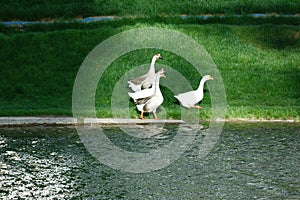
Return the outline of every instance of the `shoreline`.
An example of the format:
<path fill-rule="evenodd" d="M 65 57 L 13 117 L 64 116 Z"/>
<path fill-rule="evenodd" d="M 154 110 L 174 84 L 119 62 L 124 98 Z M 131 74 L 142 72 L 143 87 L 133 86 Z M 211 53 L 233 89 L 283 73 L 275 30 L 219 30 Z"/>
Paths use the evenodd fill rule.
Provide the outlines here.
<path fill-rule="evenodd" d="M 143 120 L 139 119 L 131 119 L 109 118 L 85 118 L 82 122 L 78 123 L 77 119 L 72 117 L 38 117 L 25 116 L 21 117 L 0 117 L 0 127 L 4 127 L 31 126 L 71 126 L 90 125 L 88 126 L 97 125 L 136 125 L 159 124 L 181 124 L 186 123 L 182 120 L 164 119 L 154 120 L 156 119 L 147 119 Z M 220 120 L 216 120 L 216 122 L 233 123 L 300 123 L 295 120 L 271 119 L 257 119 L 235 118 Z M 198 120 L 205 122 L 209 122 L 209 120 Z"/>

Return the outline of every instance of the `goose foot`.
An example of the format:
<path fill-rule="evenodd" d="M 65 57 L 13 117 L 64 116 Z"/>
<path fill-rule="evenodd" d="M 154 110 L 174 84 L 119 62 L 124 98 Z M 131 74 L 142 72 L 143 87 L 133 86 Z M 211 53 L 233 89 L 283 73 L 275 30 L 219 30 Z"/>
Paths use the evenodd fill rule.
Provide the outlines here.
<path fill-rule="evenodd" d="M 198 106 L 192 106 L 191 108 L 201 109 L 203 107 L 196 105 Z"/>

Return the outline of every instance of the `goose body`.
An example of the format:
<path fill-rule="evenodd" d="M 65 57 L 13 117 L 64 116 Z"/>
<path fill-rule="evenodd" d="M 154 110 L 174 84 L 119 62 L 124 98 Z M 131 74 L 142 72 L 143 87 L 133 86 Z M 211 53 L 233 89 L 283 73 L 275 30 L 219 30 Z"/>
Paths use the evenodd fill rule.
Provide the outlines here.
<path fill-rule="evenodd" d="M 204 83 L 209 80 L 213 80 L 212 76 L 210 75 L 205 75 L 201 80 L 199 86 L 197 90 L 187 92 L 179 94 L 174 96 L 180 103 L 183 107 L 188 108 L 196 108 L 200 109 L 201 108 L 199 105 L 195 105 L 198 103 L 202 100 L 204 95 L 203 96 L 203 91 Z"/>
<path fill-rule="evenodd" d="M 155 65 L 154 67 L 156 60 L 162 59 L 162 58 L 160 54 L 155 54 L 157 55 L 154 55 L 151 61 L 151 63 L 149 69 L 147 73 L 141 76 L 140 76 L 128 81 L 129 86 L 134 92 L 149 88 L 150 88 L 153 82 L 153 81 L 155 74 Z"/>
<path fill-rule="evenodd" d="M 152 83 L 153 87 L 145 89 L 135 92 L 128 92 L 128 94 L 134 101 L 135 103 L 137 99 L 147 98 L 148 97 L 154 95 L 155 91 L 155 86 L 154 88 L 156 79 L 156 77 L 155 79 L 156 75 L 155 76 L 153 79 L 152 81 L 153 81 Z"/>
<path fill-rule="evenodd" d="M 158 119 L 156 113 L 156 109 L 163 103 L 164 99 L 162 94 L 160 90 L 159 83 L 160 77 L 165 77 L 165 73 L 164 69 L 162 69 L 156 73 L 155 76 L 155 84 L 151 87 L 155 89 L 153 89 L 153 94 L 149 93 L 147 97 L 146 95 L 142 98 L 140 98 L 134 99 L 137 109 L 141 112 L 140 117 L 142 119 L 144 119 L 144 115 L 143 117 L 144 112 L 146 112 L 153 113 L 154 117 L 154 119 Z"/>

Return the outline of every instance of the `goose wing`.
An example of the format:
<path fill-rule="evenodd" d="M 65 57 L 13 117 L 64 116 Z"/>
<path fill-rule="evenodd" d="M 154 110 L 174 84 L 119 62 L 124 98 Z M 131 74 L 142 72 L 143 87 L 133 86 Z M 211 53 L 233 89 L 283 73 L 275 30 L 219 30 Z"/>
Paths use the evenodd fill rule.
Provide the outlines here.
<path fill-rule="evenodd" d="M 151 96 L 144 98 L 136 99 L 135 103 L 136 105 L 140 105 L 145 104 L 149 102 L 153 96 Z"/>
<path fill-rule="evenodd" d="M 135 78 L 128 81 L 128 83 L 131 83 L 137 85 L 142 84 L 143 81 L 147 79 L 148 75 L 146 74 Z"/>
<path fill-rule="evenodd" d="M 155 90 L 154 90 L 153 86 L 152 88 L 144 89 L 133 93 L 129 92 L 128 94 L 131 98 L 135 100 L 149 97 L 153 95 L 154 95 Z"/>
<path fill-rule="evenodd" d="M 149 77 L 148 75 L 144 75 L 139 77 L 138 77 L 134 79 L 128 81 L 129 87 L 135 92 L 146 89 L 150 88 L 152 86 L 153 78 L 155 77 Z"/>

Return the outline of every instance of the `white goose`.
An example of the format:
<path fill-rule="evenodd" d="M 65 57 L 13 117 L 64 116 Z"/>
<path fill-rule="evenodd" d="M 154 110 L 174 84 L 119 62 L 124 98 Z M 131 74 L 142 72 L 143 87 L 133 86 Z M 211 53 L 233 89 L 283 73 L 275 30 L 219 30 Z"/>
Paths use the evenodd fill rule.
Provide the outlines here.
<path fill-rule="evenodd" d="M 140 99 L 148 97 L 154 95 L 155 91 L 155 87 L 154 87 L 156 79 L 155 76 L 152 81 L 151 85 L 153 85 L 153 87 L 147 88 L 139 91 L 133 92 L 128 92 L 128 94 L 134 101 L 135 103 L 137 99 Z"/>
<path fill-rule="evenodd" d="M 204 83 L 209 80 L 213 80 L 213 77 L 210 75 L 205 75 L 201 80 L 199 86 L 197 90 L 179 94 L 174 96 L 176 98 L 177 98 L 182 106 L 188 108 L 196 108 L 200 109 L 201 108 L 199 105 L 195 105 L 198 103 L 202 100 L 204 95 L 203 96 L 203 91 Z"/>
<path fill-rule="evenodd" d="M 144 115 L 143 117 L 144 112 L 152 112 L 154 116 L 154 119 L 158 119 L 156 112 L 157 108 L 162 104 L 164 99 L 160 90 L 159 83 L 160 77 L 166 77 L 165 75 L 165 71 L 164 69 L 160 69 L 155 75 L 155 83 L 152 87 L 154 88 L 154 92 L 149 96 L 143 98 L 135 99 L 134 100 L 138 110 L 141 112 L 140 117 L 140 119 L 144 119 Z"/>
<path fill-rule="evenodd" d="M 162 59 L 161 55 L 159 54 L 155 54 L 152 59 L 149 69 L 147 73 L 143 75 L 128 81 L 129 87 L 134 91 L 139 91 L 143 89 L 150 88 L 153 81 L 155 74 L 155 67 L 154 67 L 156 60 L 161 59 Z"/>

